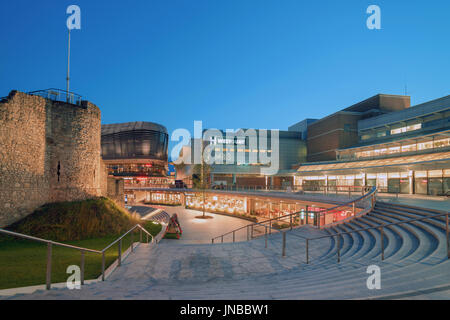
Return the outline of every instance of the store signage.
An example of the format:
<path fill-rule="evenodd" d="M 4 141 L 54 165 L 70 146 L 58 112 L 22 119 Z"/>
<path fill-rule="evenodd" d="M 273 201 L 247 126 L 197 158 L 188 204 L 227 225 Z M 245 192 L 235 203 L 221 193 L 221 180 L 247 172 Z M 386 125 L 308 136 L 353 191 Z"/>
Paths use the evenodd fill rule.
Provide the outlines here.
<path fill-rule="evenodd" d="M 245 139 L 239 139 L 233 140 L 235 139 L 230 139 L 215 137 L 210 137 L 210 143 L 214 145 L 221 144 L 231 145 L 232 144 L 241 145 L 245 145 Z"/>

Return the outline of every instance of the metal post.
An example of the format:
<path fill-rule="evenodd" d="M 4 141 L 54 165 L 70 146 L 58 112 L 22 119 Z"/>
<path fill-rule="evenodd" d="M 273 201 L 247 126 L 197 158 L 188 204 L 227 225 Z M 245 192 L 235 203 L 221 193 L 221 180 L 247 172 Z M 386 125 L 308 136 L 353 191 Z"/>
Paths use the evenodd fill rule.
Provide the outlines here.
<path fill-rule="evenodd" d="M 224 236 L 222 235 L 221 240 L 222 244 L 224 241 Z"/>
<path fill-rule="evenodd" d="M 353 216 L 357 215 L 356 214 L 356 202 L 353 202 L 352 208 L 353 212 Z"/>
<path fill-rule="evenodd" d="M 85 254 L 84 250 L 81 250 L 81 267 L 80 265 L 81 272 L 80 277 L 81 275 L 81 285 L 84 285 L 84 281 L 85 275 L 84 277 L 85 271 Z"/>
<path fill-rule="evenodd" d="M 121 266 L 122 254 L 122 238 L 119 242 L 118 251 L 118 266 Z"/>
<path fill-rule="evenodd" d="M 317 213 L 317 226 L 320 231 L 320 225 L 321 213 L 319 213 L 321 212 Z M 326 216 L 326 212 L 325 215 L 323 216 Z"/>
<path fill-rule="evenodd" d="M 102 252 L 102 281 L 105 281 L 105 252 Z"/>
<path fill-rule="evenodd" d="M 293 215 L 290 215 L 290 229 L 291 231 L 293 227 L 292 216 Z"/>
<path fill-rule="evenodd" d="M 270 236 L 272 233 L 272 219 L 270 219 L 269 222 L 269 227 L 270 225 L 269 232 Z"/>
<path fill-rule="evenodd" d="M 308 205 L 306 205 L 305 210 L 305 224 L 308 225 L 309 212 L 308 211 Z"/>
<path fill-rule="evenodd" d="M 134 252 L 134 245 L 133 247 L 134 239 L 134 231 L 135 230 L 131 231 L 131 252 Z"/>
<path fill-rule="evenodd" d="M 146 241 L 148 245 L 149 241 L 149 236 L 146 232 L 146 239 L 148 241 Z"/>
<path fill-rule="evenodd" d="M 380 227 L 381 244 L 381 257 L 384 262 L 384 233 L 383 226 Z"/>
<path fill-rule="evenodd" d="M 70 83 L 70 56 L 71 38 L 71 32 L 69 28 L 68 35 L 68 57 L 67 74 L 66 83 L 67 97 L 65 98 L 69 99 Z M 69 102 L 68 100 L 67 102 Z"/>
<path fill-rule="evenodd" d="M 309 264 L 309 239 L 306 239 L 306 264 Z"/>
<path fill-rule="evenodd" d="M 283 232 L 283 236 L 282 251 L 282 256 L 285 257 L 286 253 L 286 232 Z"/>
<path fill-rule="evenodd" d="M 265 248 L 269 247 L 268 246 L 268 239 L 267 230 L 267 226 L 265 226 Z"/>
<path fill-rule="evenodd" d="M 250 239 L 249 237 L 250 237 L 249 231 L 250 233 L 249 228 L 249 226 L 247 226 L 247 241 L 251 240 Z"/>
<path fill-rule="evenodd" d="M 235 231 L 233 231 L 233 244 L 235 241 Z"/>
<path fill-rule="evenodd" d="M 338 233 L 337 238 L 337 251 L 338 263 L 340 263 L 340 236 Z"/>
<path fill-rule="evenodd" d="M 214 244 L 214 239 L 212 239 L 212 244 Z"/>
<path fill-rule="evenodd" d="M 447 213 L 446 218 L 446 233 L 447 245 L 448 259 L 450 259 L 450 249 L 449 232 L 449 216 Z"/>
<path fill-rule="evenodd" d="M 47 246 L 47 261 L 46 280 L 46 289 L 49 290 L 51 289 L 51 278 L 52 260 L 52 243 L 49 242 Z"/>
<path fill-rule="evenodd" d="M 251 225 L 251 239 L 253 239 L 254 229 L 254 225 Z"/>
<path fill-rule="evenodd" d="M 140 229 L 140 243 L 142 243 L 142 229 Z"/>

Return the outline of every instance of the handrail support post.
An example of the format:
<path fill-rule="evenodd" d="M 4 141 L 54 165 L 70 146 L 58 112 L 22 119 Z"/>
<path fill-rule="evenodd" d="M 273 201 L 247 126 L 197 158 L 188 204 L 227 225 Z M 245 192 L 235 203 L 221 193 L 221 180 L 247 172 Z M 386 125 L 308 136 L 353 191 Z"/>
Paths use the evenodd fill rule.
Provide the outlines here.
<path fill-rule="evenodd" d="M 85 271 L 85 254 L 84 250 L 81 250 L 81 256 L 80 275 L 81 285 L 84 285 Z"/>
<path fill-rule="evenodd" d="M 447 214 L 446 217 L 446 236 L 448 259 L 450 259 L 450 247 L 449 230 L 449 214 Z"/>
<path fill-rule="evenodd" d="M 105 281 L 105 252 L 102 252 L 102 281 Z"/>
<path fill-rule="evenodd" d="M 52 261 L 52 243 L 50 242 L 48 242 L 47 247 L 47 260 L 46 279 L 46 290 L 50 290 L 51 288 L 51 279 Z"/>
<path fill-rule="evenodd" d="M 309 264 L 309 239 L 306 239 L 306 264 Z"/>
<path fill-rule="evenodd" d="M 122 238 L 119 242 L 118 249 L 118 264 L 119 268 L 121 266 L 122 258 Z"/>
<path fill-rule="evenodd" d="M 381 256 L 383 262 L 385 257 L 384 254 L 384 230 L 382 225 L 380 228 L 381 245 Z"/>
<path fill-rule="evenodd" d="M 265 226 L 265 248 L 269 247 L 268 246 L 268 237 L 267 230 L 267 226 Z"/>
<path fill-rule="evenodd" d="M 339 264 L 341 259 L 340 258 L 340 236 L 338 233 L 337 238 L 337 261 Z"/>

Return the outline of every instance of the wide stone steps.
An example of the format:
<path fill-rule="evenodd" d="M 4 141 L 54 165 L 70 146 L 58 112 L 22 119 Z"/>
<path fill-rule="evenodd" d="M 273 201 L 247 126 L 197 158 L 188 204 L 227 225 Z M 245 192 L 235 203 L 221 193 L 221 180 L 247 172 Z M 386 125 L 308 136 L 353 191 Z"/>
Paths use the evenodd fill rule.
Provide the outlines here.
<path fill-rule="evenodd" d="M 384 227 L 385 260 L 381 261 L 381 237 L 380 226 L 436 213 L 432 210 L 378 203 L 374 211 L 366 216 L 322 230 L 305 227 L 286 232 L 286 257 L 282 257 L 282 233 L 269 235 L 266 249 L 264 236 L 247 242 L 206 245 L 176 245 L 162 241 L 155 249 L 142 244 L 106 282 L 88 285 L 80 291 L 56 290 L 35 293 L 33 297 L 100 299 L 109 298 L 172 299 L 352 299 L 378 297 L 395 294 L 399 297 L 406 293 L 450 284 L 450 262 L 447 258 L 447 249 L 444 219 L 435 219 L 431 221 L 420 221 Z M 369 265 L 378 265 L 381 270 L 381 290 L 369 290 L 365 284 L 369 275 L 366 271 Z M 309 242 L 310 264 L 306 264 L 306 243 L 300 236 L 311 238 L 327 235 L 333 236 Z M 340 235 L 341 263 L 337 263 L 337 234 L 366 228 L 376 228 Z"/>

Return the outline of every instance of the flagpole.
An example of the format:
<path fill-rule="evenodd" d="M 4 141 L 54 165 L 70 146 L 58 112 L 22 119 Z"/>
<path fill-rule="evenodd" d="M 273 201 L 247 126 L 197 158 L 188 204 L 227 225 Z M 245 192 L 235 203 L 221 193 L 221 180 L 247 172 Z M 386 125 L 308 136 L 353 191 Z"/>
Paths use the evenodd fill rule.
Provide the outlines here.
<path fill-rule="evenodd" d="M 67 99 L 69 99 L 70 85 L 70 59 L 71 41 L 71 31 L 69 27 L 68 32 L 68 56 L 67 73 L 67 79 L 66 77 L 67 85 Z"/>

